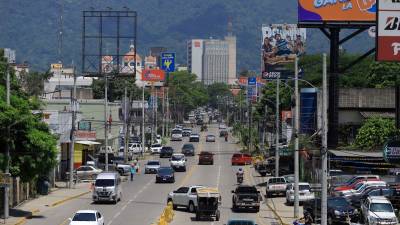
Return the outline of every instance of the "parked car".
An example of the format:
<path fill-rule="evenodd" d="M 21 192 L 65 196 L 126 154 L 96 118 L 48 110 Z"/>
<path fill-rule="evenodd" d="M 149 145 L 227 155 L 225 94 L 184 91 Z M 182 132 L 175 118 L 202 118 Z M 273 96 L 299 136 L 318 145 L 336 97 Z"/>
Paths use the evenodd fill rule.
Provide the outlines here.
<path fill-rule="evenodd" d="M 252 163 L 252 159 L 251 155 L 248 154 L 236 153 L 232 155 L 231 162 L 232 166 L 237 165 L 250 165 Z"/>
<path fill-rule="evenodd" d="M 206 138 L 206 142 L 215 142 L 215 135 L 207 135 Z"/>
<path fill-rule="evenodd" d="M 354 195 L 349 197 L 348 199 L 353 206 L 357 208 L 360 208 L 361 206 L 361 202 L 362 202 L 370 196 L 384 196 L 389 198 L 397 195 L 397 191 L 394 189 L 386 187 L 380 187 L 372 186 L 363 191 L 361 195 Z"/>
<path fill-rule="evenodd" d="M 391 203 L 386 197 L 382 196 L 370 196 L 365 200 L 364 200 L 361 206 L 362 216 L 364 222 L 371 225 L 373 224 L 377 224 L 394 225 L 398 224 L 398 220 L 396 216 L 396 212 L 393 207 Z"/>
<path fill-rule="evenodd" d="M 221 130 L 219 133 L 219 137 L 226 137 L 224 136 L 228 135 L 228 131 L 226 130 Z"/>
<path fill-rule="evenodd" d="M 351 181 L 352 182 L 345 185 L 342 185 L 334 188 L 333 190 L 336 191 L 344 191 L 354 189 L 357 184 L 366 181 L 382 181 L 378 178 L 374 177 L 369 177 L 371 178 L 359 179 L 355 179 Z"/>
<path fill-rule="evenodd" d="M 266 192 L 266 196 L 269 197 L 273 196 L 274 194 L 281 195 L 279 194 L 284 194 L 286 193 L 286 189 L 287 183 L 284 177 L 270 177 L 272 178 L 268 178 L 267 183 Z"/>
<path fill-rule="evenodd" d="M 173 168 L 169 167 L 160 167 L 157 172 L 156 179 L 156 183 L 167 183 L 165 182 L 174 183 L 175 181 L 175 177 Z"/>
<path fill-rule="evenodd" d="M 170 159 L 170 164 L 172 168 L 176 171 L 180 170 L 182 171 L 186 171 L 186 159 L 184 154 L 176 153 L 172 155 Z"/>
<path fill-rule="evenodd" d="M 365 189 L 370 186 L 380 186 L 384 187 L 388 185 L 387 184 L 385 181 L 363 181 L 365 182 L 358 183 L 355 187 L 354 189 L 343 191 L 341 191 L 335 192 L 339 194 L 339 196 L 343 196 L 347 197 L 353 195 L 358 195 L 358 194 L 363 192 L 364 190 Z"/>
<path fill-rule="evenodd" d="M 359 175 L 355 176 L 346 181 L 345 183 L 341 184 L 335 186 L 335 188 L 337 187 L 344 186 L 348 186 L 352 184 L 358 180 L 373 179 L 379 179 L 381 178 L 377 175 Z"/>
<path fill-rule="evenodd" d="M 161 148 L 160 154 L 160 158 L 170 158 L 172 155 L 174 151 L 175 150 L 171 147 L 169 146 L 165 146 Z"/>
<path fill-rule="evenodd" d="M 259 212 L 260 207 L 260 203 L 262 199 L 260 193 L 255 186 L 244 185 L 240 185 L 234 190 L 232 190 L 232 195 L 233 193 L 232 200 L 232 208 L 234 211 L 240 208 L 251 208 L 255 210 L 257 212 Z"/>
<path fill-rule="evenodd" d="M 69 225 L 104 225 L 104 218 L 100 212 L 96 210 L 80 210 L 76 212 L 73 217 L 68 220 L 70 221 Z"/>
<path fill-rule="evenodd" d="M 182 134 L 183 137 L 189 137 L 191 135 L 192 131 L 192 129 L 188 128 L 184 128 Z"/>
<path fill-rule="evenodd" d="M 162 147 L 162 145 L 160 144 L 152 144 L 150 148 L 151 154 L 160 154 Z"/>
<path fill-rule="evenodd" d="M 195 154 L 195 148 L 193 144 L 187 143 L 188 144 L 184 144 L 182 148 L 182 152 L 180 152 L 186 156 L 194 156 Z"/>
<path fill-rule="evenodd" d="M 189 138 L 189 142 L 199 142 L 200 141 L 200 137 L 199 134 L 194 134 L 192 133 Z"/>
<path fill-rule="evenodd" d="M 143 153 L 143 149 L 141 144 L 139 143 L 129 143 L 128 147 L 129 151 L 130 152 L 134 154 L 139 154 Z"/>
<path fill-rule="evenodd" d="M 182 129 L 178 128 L 176 128 L 172 130 L 171 133 L 171 141 L 182 141 Z"/>
<path fill-rule="evenodd" d="M 359 220 L 360 214 L 358 210 L 352 206 L 350 204 L 345 198 L 341 197 L 328 197 L 327 202 L 327 213 L 328 221 L 327 221 L 329 225 L 342 223 L 347 221 L 349 217 L 352 222 L 358 222 Z M 311 200 L 303 202 L 303 211 L 306 211 L 310 213 L 314 221 L 321 218 L 321 198 L 316 198 Z"/>
<path fill-rule="evenodd" d="M 76 174 L 78 179 L 81 180 L 94 180 L 97 176 L 99 174 L 103 171 L 102 170 L 94 167 L 95 166 L 90 166 L 84 165 L 86 166 L 82 166 L 78 167 L 75 171 L 75 175 Z"/>
<path fill-rule="evenodd" d="M 209 164 L 212 165 L 214 164 L 213 156 L 214 154 L 210 152 L 205 151 L 201 151 L 203 152 L 200 152 L 199 156 L 199 160 L 198 164 L 201 165 Z"/>
<path fill-rule="evenodd" d="M 161 166 L 160 161 L 156 160 L 150 160 L 146 163 L 145 168 L 145 174 L 156 173 L 157 173 L 157 172 L 160 167 Z"/>
<path fill-rule="evenodd" d="M 167 202 L 172 202 L 174 210 L 175 209 L 179 207 L 184 207 L 190 212 L 195 212 L 197 205 L 197 190 L 198 188 L 202 188 L 204 186 L 200 186 L 196 185 L 197 186 L 181 187 L 174 191 L 169 193 L 167 198 Z"/>
<path fill-rule="evenodd" d="M 315 198 L 315 196 L 313 192 L 311 192 L 311 188 L 309 183 L 305 183 L 301 182 L 299 184 L 299 196 L 298 196 L 300 204 L 301 203 Z M 290 205 L 294 204 L 294 196 L 295 198 L 294 191 L 294 185 L 295 184 L 291 183 L 287 185 L 286 192 L 286 202 L 289 206 Z"/>

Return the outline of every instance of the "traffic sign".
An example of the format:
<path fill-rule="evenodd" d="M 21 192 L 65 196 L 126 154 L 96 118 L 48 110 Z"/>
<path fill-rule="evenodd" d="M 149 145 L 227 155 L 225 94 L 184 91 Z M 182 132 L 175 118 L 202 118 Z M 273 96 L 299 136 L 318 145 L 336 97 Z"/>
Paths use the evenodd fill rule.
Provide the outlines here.
<path fill-rule="evenodd" d="M 166 72 L 174 72 L 175 70 L 175 53 L 162 53 L 161 56 L 161 69 L 165 71 Z"/>
<path fill-rule="evenodd" d="M 257 81 L 256 77 L 248 77 L 248 85 L 256 85 Z"/>

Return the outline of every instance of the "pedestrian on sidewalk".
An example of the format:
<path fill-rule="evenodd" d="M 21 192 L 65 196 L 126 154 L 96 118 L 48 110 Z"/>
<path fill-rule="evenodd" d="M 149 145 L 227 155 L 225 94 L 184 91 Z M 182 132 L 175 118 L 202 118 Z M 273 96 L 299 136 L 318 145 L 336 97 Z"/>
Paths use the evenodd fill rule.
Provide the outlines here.
<path fill-rule="evenodd" d="M 135 173 L 136 173 L 136 170 L 134 165 L 131 165 L 130 169 L 130 173 L 131 181 L 133 181 Z"/>

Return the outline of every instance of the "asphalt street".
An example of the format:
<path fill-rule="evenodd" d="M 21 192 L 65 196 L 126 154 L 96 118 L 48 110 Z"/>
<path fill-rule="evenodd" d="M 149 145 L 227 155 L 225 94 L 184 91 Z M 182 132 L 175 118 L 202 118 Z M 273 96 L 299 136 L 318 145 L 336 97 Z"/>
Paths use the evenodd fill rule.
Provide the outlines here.
<path fill-rule="evenodd" d="M 213 220 L 203 221 L 194 221 L 195 214 L 192 214 L 183 209 L 176 210 L 174 219 L 171 225 L 202 224 L 225 224 L 228 219 L 238 218 L 242 219 L 247 218 L 254 220 L 260 225 L 273 224 L 278 223 L 272 212 L 263 203 L 259 213 L 249 212 L 242 212 L 236 213 L 231 211 L 232 201 L 232 196 L 231 192 L 236 186 L 236 175 L 237 167 L 232 167 L 230 161 L 233 152 L 237 152 L 237 147 L 232 141 L 231 137 L 227 143 L 223 138 L 219 138 L 217 125 L 209 127 L 209 132 L 201 132 L 201 139 L 199 143 L 194 143 L 197 154 L 202 150 L 212 151 L 215 154 L 214 159 L 214 165 L 198 165 L 198 156 L 188 157 L 187 172 L 176 172 L 176 182 L 172 184 L 155 184 L 155 174 L 141 174 L 136 176 L 134 181 L 123 182 L 122 186 L 123 190 L 123 194 L 122 201 L 115 204 L 92 204 L 91 194 L 88 194 L 55 207 L 50 207 L 38 215 L 27 221 L 27 225 L 55 225 L 68 224 L 68 218 L 72 217 L 75 212 L 82 209 L 95 209 L 101 212 L 105 219 L 105 225 L 126 225 L 130 224 L 145 225 L 149 225 L 156 222 L 165 207 L 168 193 L 176 189 L 181 186 L 198 185 L 202 185 L 219 188 L 222 198 L 222 205 L 220 206 L 221 218 L 218 222 Z M 251 184 L 255 184 L 256 180 L 250 175 L 254 173 L 253 168 L 246 166 L 245 183 Z M 170 143 L 176 152 L 180 152 L 182 145 L 188 141 L 187 137 L 183 141 Z M 210 143 L 205 142 L 205 135 L 212 134 L 216 135 L 216 142 Z M 168 159 L 161 159 L 162 165 L 169 165 Z M 195 132 L 200 131 L 196 127 Z M 157 159 L 158 155 L 153 157 Z"/>

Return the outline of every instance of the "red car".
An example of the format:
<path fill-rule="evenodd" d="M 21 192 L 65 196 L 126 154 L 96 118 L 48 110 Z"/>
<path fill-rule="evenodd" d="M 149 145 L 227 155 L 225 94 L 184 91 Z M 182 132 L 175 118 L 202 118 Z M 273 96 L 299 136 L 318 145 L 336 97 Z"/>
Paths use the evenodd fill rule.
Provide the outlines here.
<path fill-rule="evenodd" d="M 374 178 L 367 178 L 363 179 L 357 179 L 355 180 L 351 183 L 341 186 L 335 188 L 334 191 L 345 191 L 349 190 L 354 189 L 355 186 L 360 183 L 366 181 L 380 181 L 380 179 Z"/>
<path fill-rule="evenodd" d="M 232 165 L 250 165 L 252 163 L 252 159 L 251 155 L 247 154 L 246 154 L 236 153 L 238 154 L 233 154 L 231 161 Z"/>

